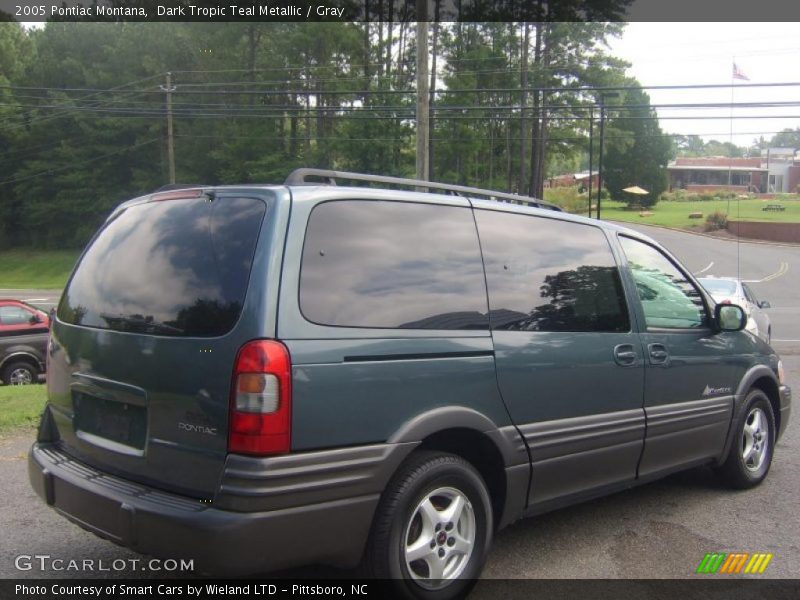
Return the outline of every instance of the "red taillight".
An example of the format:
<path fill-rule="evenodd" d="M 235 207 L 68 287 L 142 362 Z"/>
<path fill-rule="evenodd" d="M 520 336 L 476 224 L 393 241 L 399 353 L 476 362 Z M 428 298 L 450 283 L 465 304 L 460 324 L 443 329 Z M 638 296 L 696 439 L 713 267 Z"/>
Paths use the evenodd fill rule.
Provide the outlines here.
<path fill-rule="evenodd" d="M 725 299 L 721 301 L 720 304 L 724 304 L 728 305 L 732 304 L 731 300 L 729 299 Z"/>
<path fill-rule="evenodd" d="M 290 449 L 291 419 L 291 362 L 288 350 L 282 343 L 271 340 L 256 340 L 247 343 L 239 351 L 234 368 L 231 395 L 230 422 L 228 450 L 233 453 L 261 455 L 287 453 Z"/>

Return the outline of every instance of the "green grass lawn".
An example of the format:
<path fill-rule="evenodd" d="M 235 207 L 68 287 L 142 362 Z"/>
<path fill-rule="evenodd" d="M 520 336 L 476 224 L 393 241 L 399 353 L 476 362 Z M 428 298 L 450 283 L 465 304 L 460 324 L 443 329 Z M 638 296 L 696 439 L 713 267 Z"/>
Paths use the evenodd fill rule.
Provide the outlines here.
<path fill-rule="evenodd" d="M 680 202 L 672 201 L 661 201 L 648 210 L 654 214 L 642 218 L 639 210 L 628 210 L 623 202 L 606 201 L 601 204 L 601 215 L 603 219 L 665 226 L 688 229 L 702 229 L 707 216 L 715 211 L 729 212 L 729 220 L 780 222 L 800 222 L 800 200 L 775 200 L 744 199 L 740 200 L 717 200 Z M 780 204 L 786 208 L 784 212 L 768 212 L 761 209 L 768 204 Z M 689 219 L 689 213 L 701 212 L 703 217 L 699 219 Z"/>
<path fill-rule="evenodd" d="M 0 434 L 22 427 L 37 426 L 46 401 L 46 386 L 41 384 L 22 386 L 0 386 Z"/>
<path fill-rule="evenodd" d="M 80 251 L 74 250 L 56 250 L 52 251 L 21 249 L 14 249 L 0 252 L 0 288 L 37 289 L 48 289 L 63 288 L 78 257 Z"/>

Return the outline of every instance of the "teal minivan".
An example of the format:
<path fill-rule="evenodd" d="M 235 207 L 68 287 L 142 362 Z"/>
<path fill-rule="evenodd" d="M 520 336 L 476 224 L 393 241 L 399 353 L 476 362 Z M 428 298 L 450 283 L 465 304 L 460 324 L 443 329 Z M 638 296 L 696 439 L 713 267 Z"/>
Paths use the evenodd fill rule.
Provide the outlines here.
<path fill-rule="evenodd" d="M 162 191 L 124 203 L 114 211 L 83 253 L 60 300 L 48 349 L 48 402 L 29 459 L 30 481 L 40 497 L 66 518 L 98 535 L 147 555 L 193 558 L 204 571 L 229 575 L 260 573 L 302 564 L 361 565 L 365 574 L 391 580 L 402 596 L 447 599 L 463 594 L 480 574 L 495 532 L 514 521 L 701 465 L 710 465 L 734 488 L 754 487 L 766 477 L 791 407 L 780 358 L 766 343 L 744 330 L 746 319 L 740 306 L 715 303 L 671 254 L 648 237 L 621 227 L 568 214 L 534 199 L 460 186 L 304 168 L 291 174 L 285 185 L 202 187 Z"/>

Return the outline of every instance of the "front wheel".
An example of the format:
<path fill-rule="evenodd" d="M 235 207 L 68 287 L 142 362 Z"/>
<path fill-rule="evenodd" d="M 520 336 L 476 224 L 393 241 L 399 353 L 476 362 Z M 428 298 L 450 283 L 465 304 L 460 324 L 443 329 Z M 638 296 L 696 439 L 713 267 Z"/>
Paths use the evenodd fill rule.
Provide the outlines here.
<path fill-rule="evenodd" d="M 6 366 L 3 370 L 2 375 L 3 382 L 7 385 L 26 385 L 36 383 L 38 375 L 38 369 L 26 362 L 16 362 Z"/>
<path fill-rule="evenodd" d="M 734 431 L 735 436 L 725 463 L 721 466 L 720 471 L 725 481 L 734 488 L 743 489 L 753 487 L 763 481 L 770 469 L 776 436 L 775 418 L 769 400 L 761 389 L 752 389 L 745 399 L 745 406 L 736 424 Z"/>
<path fill-rule="evenodd" d="M 468 592 L 481 572 L 491 541 L 493 526 L 491 501 L 484 481 L 474 467 L 460 457 L 450 454 L 423 451 L 415 453 L 403 464 L 387 487 L 377 509 L 366 551 L 365 565 L 368 575 L 391 580 L 402 597 L 444 600 L 462 596 Z"/>

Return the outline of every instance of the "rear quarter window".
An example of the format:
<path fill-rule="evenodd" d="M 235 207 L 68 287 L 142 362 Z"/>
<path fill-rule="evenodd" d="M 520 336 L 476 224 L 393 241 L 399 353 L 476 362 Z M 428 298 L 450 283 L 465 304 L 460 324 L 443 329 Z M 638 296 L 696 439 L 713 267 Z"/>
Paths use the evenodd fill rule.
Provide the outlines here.
<path fill-rule="evenodd" d="M 342 327 L 454 330 L 459 329 L 488 329 L 487 304 L 480 250 L 473 217 L 469 208 L 404 202 L 364 200 L 325 201 L 314 208 L 308 222 L 302 258 L 299 297 L 301 311 L 306 319 L 317 324 Z"/>
<path fill-rule="evenodd" d="M 253 256 L 266 206 L 262 200 L 251 198 L 218 198 L 212 202 L 203 197 L 144 203 L 127 208 L 101 230 L 84 254 L 68 286 L 58 310 L 59 319 L 68 323 L 104 329 L 173 336 L 218 336 L 227 333 L 238 320 L 247 288 Z"/>

